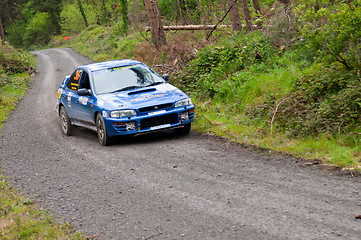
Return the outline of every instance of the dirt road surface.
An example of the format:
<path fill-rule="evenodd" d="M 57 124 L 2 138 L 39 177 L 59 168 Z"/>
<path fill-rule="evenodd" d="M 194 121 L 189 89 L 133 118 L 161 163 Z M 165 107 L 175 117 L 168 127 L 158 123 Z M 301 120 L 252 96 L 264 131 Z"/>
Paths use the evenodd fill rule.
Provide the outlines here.
<path fill-rule="evenodd" d="M 31 195 L 42 208 L 47 209 L 87 235 L 98 235 L 97 239 L 291 239 L 361 239 L 361 221 L 354 218 L 361 213 L 361 179 L 333 174 L 313 167 L 305 167 L 303 163 L 281 156 L 271 156 L 250 151 L 220 139 L 191 132 L 189 136 L 176 136 L 172 131 L 119 140 L 109 147 L 104 147 L 99 144 L 95 133 L 82 129 L 76 129 L 70 138 L 62 134 L 55 107 L 57 89 L 65 75 L 70 75 L 76 66 L 91 62 L 69 49 L 51 49 L 37 51 L 38 73 L 30 90 L 6 123 L 2 132 L 0 166 L 15 184 Z"/>

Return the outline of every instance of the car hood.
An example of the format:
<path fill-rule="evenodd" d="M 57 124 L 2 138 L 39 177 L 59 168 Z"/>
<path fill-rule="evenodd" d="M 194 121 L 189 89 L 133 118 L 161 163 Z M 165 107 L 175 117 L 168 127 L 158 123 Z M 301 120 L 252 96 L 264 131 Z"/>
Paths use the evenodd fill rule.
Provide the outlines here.
<path fill-rule="evenodd" d="M 145 107 L 163 104 L 168 103 L 172 103 L 177 101 L 188 97 L 187 95 L 177 88 L 167 83 L 149 87 L 148 87 L 113 93 L 98 95 L 98 105 L 103 105 L 104 108 L 109 110 L 124 109 L 137 109 L 141 107 Z"/>

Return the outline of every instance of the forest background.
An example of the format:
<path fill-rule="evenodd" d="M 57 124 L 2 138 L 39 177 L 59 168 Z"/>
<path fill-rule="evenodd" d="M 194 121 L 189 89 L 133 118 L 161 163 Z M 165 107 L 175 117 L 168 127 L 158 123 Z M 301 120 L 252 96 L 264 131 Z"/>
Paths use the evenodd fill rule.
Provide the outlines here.
<path fill-rule="evenodd" d="M 161 73 L 171 73 L 171 82 L 190 94 L 197 107 L 197 119 L 194 128 L 212 134 L 220 135 L 247 146 L 255 146 L 268 152 L 279 152 L 310 160 L 349 171 L 360 169 L 361 156 L 360 125 L 361 117 L 360 54 L 361 0 L 313 0 L 309 1 L 241 0 L 101 0 L 5 0 L 0 3 L 0 34 L 2 41 L 0 70 L 2 87 L 9 87 L 11 76 L 34 66 L 25 53 L 13 54 L 14 49 L 9 45 L 28 50 L 45 47 L 68 46 L 96 61 L 124 58 L 133 58 L 146 63 Z M 181 26 L 194 30 L 174 30 L 164 31 L 162 26 Z"/>

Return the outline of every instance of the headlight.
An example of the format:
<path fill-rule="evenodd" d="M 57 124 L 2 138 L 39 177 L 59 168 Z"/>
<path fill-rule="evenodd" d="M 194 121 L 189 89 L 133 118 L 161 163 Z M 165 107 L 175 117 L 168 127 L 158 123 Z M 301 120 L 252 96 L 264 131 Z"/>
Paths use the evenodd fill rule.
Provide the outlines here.
<path fill-rule="evenodd" d="M 175 103 L 175 107 L 179 107 L 191 105 L 192 103 L 191 99 L 190 98 L 186 98 L 188 99 L 185 99 L 178 101 Z"/>
<path fill-rule="evenodd" d="M 111 111 L 110 114 L 112 118 L 118 118 L 130 116 L 133 116 L 137 114 L 135 110 L 118 110 L 116 111 Z"/>

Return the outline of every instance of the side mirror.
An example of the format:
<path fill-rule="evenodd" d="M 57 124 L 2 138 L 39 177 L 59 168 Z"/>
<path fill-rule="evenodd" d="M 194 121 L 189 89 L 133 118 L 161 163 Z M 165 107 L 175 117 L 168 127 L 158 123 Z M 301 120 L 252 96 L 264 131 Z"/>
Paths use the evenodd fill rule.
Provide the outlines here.
<path fill-rule="evenodd" d="M 77 91 L 78 95 L 82 96 L 86 96 L 90 95 L 90 91 L 87 89 L 83 88 L 81 89 L 80 89 Z"/>
<path fill-rule="evenodd" d="M 162 76 L 164 80 L 168 82 L 169 80 L 169 74 L 165 74 Z"/>

